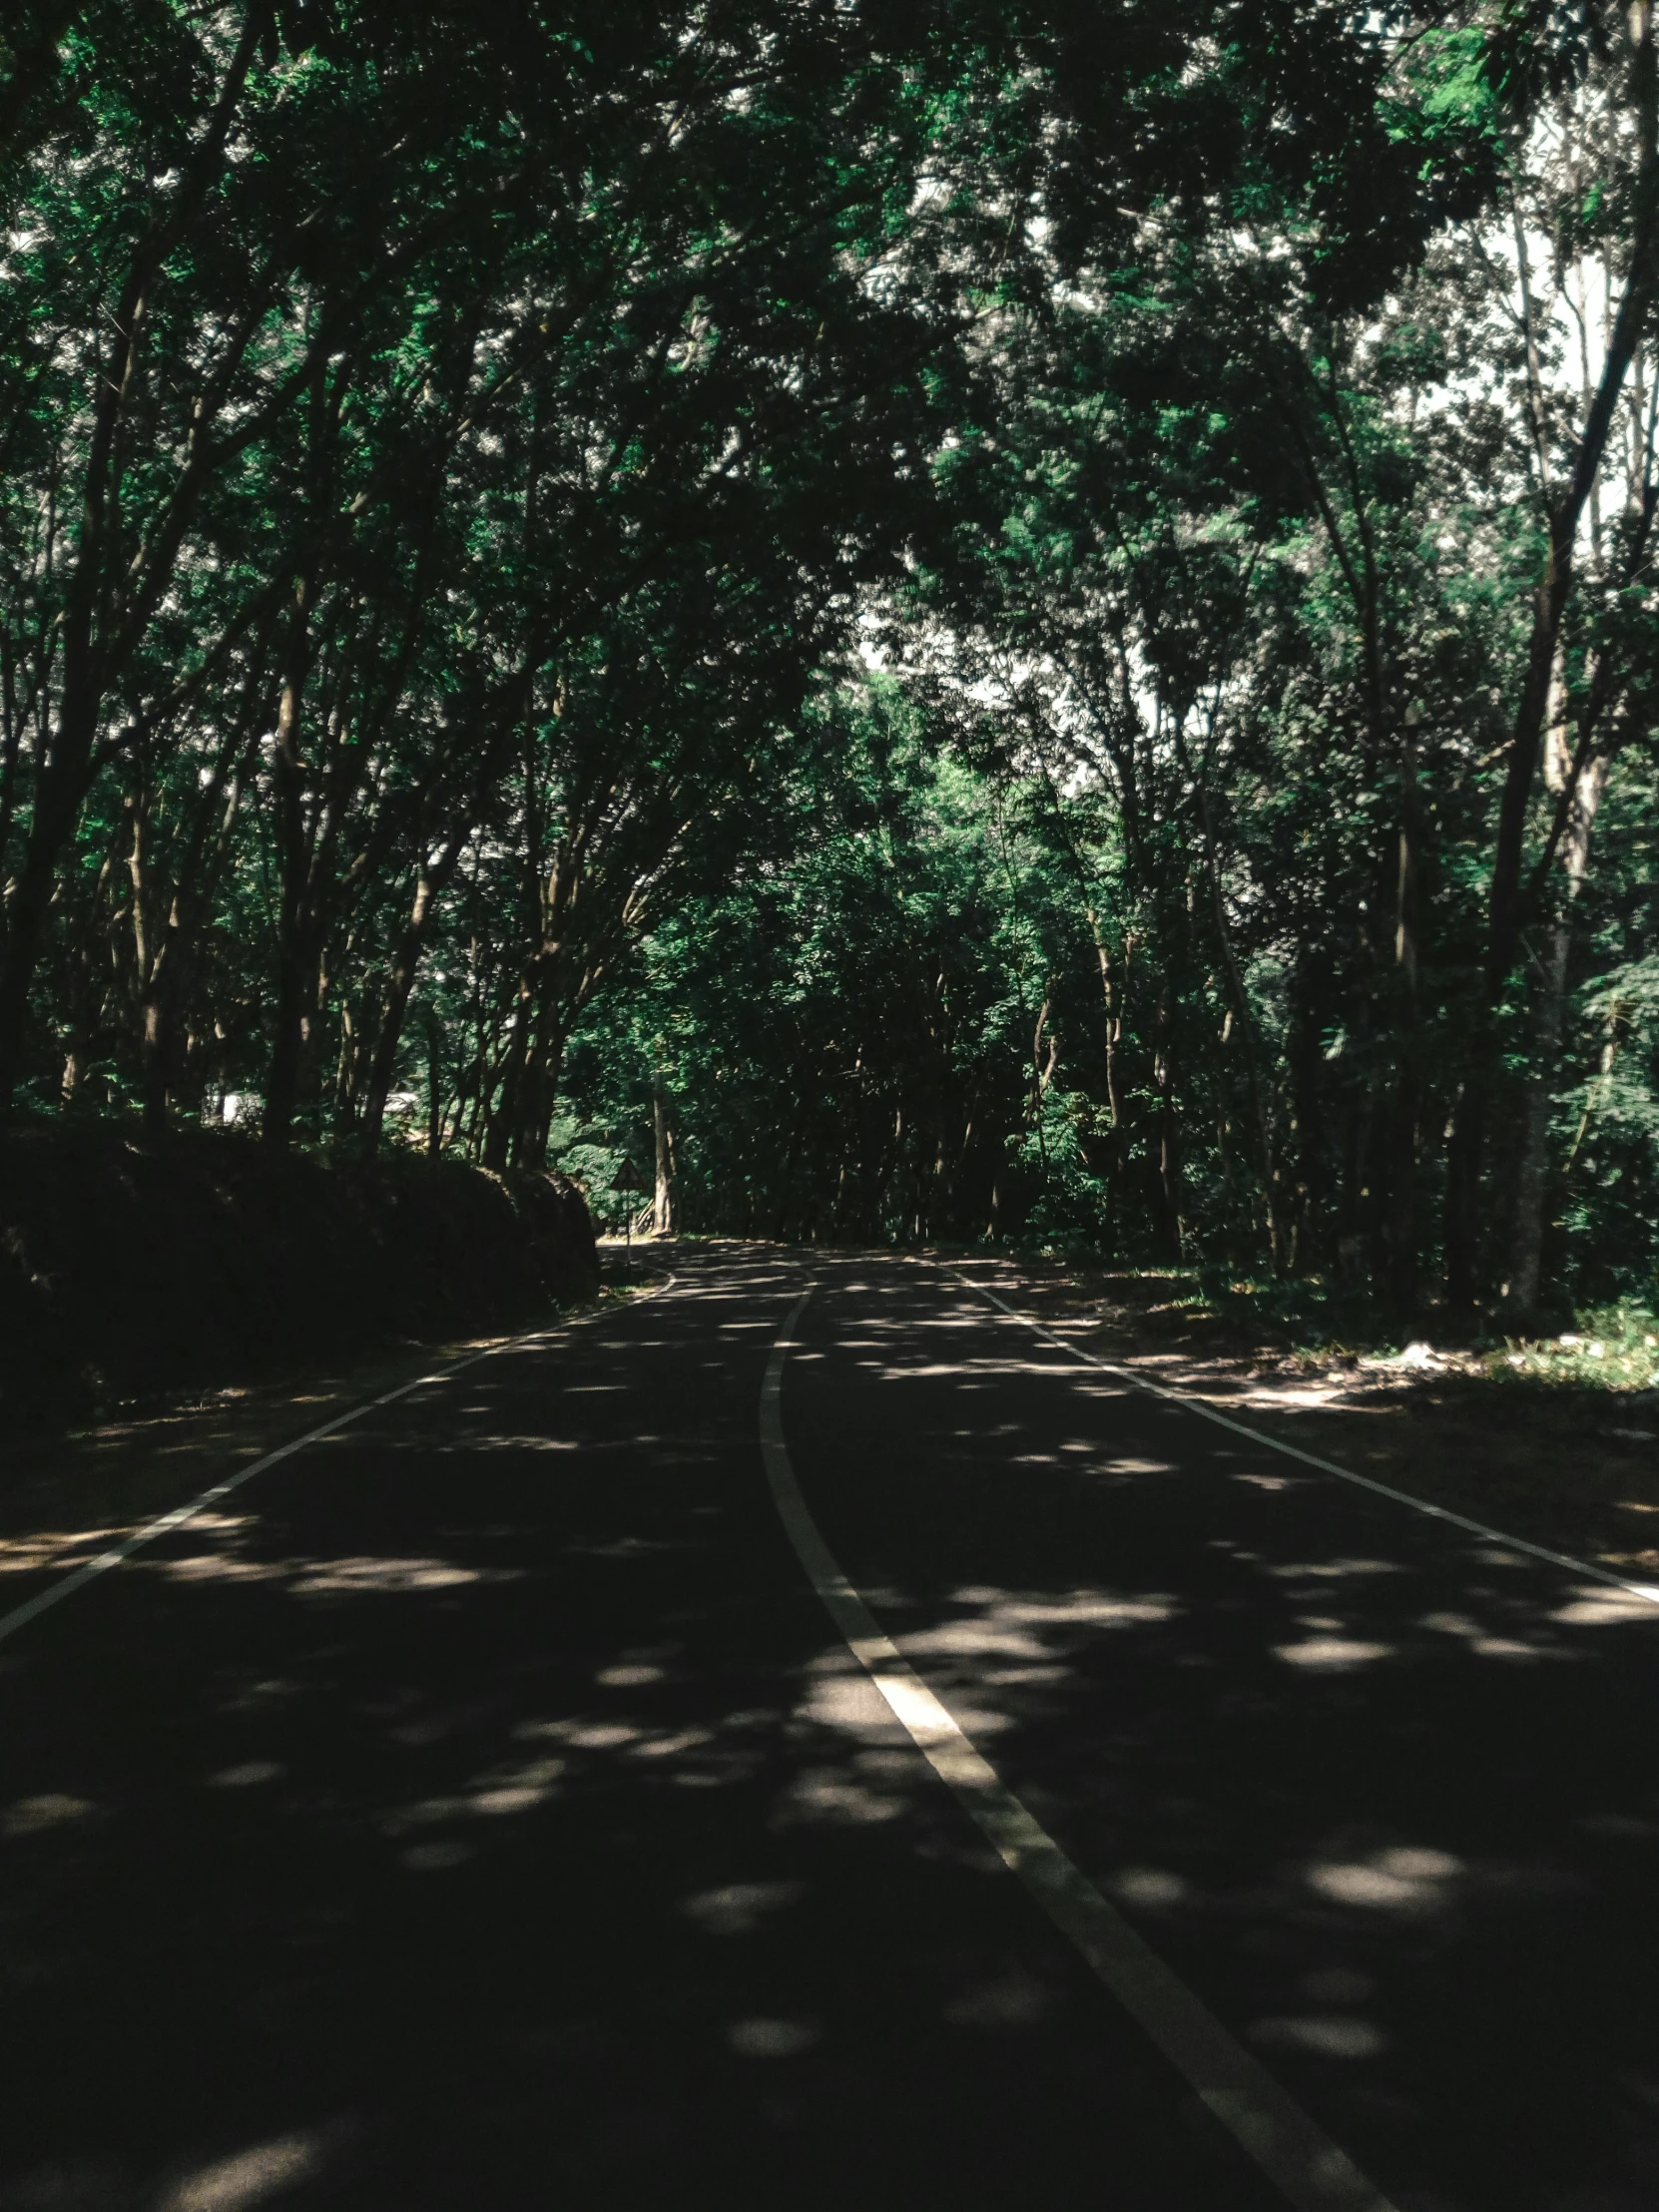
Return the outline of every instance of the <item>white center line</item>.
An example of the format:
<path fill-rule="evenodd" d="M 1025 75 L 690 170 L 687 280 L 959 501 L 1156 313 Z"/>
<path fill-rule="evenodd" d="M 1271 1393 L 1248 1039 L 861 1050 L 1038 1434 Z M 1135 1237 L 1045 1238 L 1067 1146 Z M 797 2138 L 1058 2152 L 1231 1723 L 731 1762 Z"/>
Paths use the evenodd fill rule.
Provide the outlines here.
<path fill-rule="evenodd" d="M 781 1395 L 786 1355 L 812 1287 L 798 1299 L 773 1349 L 761 1391 L 760 1432 L 766 1473 L 781 1519 L 804 1568 L 848 1648 L 923 1756 L 1027 1890 L 1116 1997 L 1297 2212 L 1395 2212 L 1389 2201 L 1225 2027 L 1094 1887 L 1004 1783 L 886 1635 L 824 1541 L 796 1479 L 783 1433 Z"/>

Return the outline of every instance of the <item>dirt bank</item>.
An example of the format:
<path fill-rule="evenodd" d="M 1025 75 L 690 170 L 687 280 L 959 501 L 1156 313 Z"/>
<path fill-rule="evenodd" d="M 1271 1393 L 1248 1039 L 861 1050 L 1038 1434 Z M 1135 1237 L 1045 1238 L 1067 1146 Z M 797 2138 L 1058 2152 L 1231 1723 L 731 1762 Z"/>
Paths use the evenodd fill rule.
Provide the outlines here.
<path fill-rule="evenodd" d="M 581 1193 L 564 1178 L 529 1174 L 502 1180 L 466 1166 L 397 1157 L 348 1165 L 267 1154 L 253 1139 L 231 1132 L 187 1131 L 157 1146 L 104 1127 L 19 1130 L 0 1143 L 0 1429 L 13 1431 L 154 1392 L 213 1383 L 231 1384 L 375 1346 L 481 1334 L 597 1292 L 598 1268 L 591 1223 Z"/>

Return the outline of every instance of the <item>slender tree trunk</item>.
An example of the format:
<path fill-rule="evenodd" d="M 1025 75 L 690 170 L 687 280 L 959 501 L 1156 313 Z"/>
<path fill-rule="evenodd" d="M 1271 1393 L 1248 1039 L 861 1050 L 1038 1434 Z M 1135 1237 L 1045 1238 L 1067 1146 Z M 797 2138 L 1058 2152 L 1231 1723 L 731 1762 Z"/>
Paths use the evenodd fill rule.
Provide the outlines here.
<path fill-rule="evenodd" d="M 440 1020 L 432 1009 L 428 1007 L 425 1028 L 428 1096 L 427 1105 L 427 1151 L 429 1159 L 436 1160 L 441 1156 L 445 1121 L 442 1081 L 442 1050 L 443 1032 Z"/>
<path fill-rule="evenodd" d="M 1102 1226 L 1107 1252 L 1111 1250 L 1118 1191 L 1123 1171 L 1123 1118 L 1120 1088 L 1119 1052 L 1123 1021 L 1122 994 L 1114 981 L 1109 951 L 1093 904 L 1085 908 L 1095 950 L 1103 1003 L 1103 1037 L 1108 1128 L 1110 1132 L 1106 1181 L 1105 1216 Z M 1125 991 L 1133 941 L 1126 939 L 1124 951 Z"/>
<path fill-rule="evenodd" d="M 1639 144 L 1630 254 L 1624 288 L 1607 340 L 1601 375 L 1585 417 L 1568 479 L 1549 501 L 1549 536 L 1543 570 L 1535 590 L 1527 667 L 1508 752 L 1488 899 L 1487 944 L 1481 990 L 1472 1012 L 1472 1043 L 1449 1150 L 1445 1237 L 1448 1297 L 1455 1308 L 1472 1311 L 1478 1296 L 1483 1156 L 1500 1058 L 1497 1017 L 1530 909 L 1522 878 L 1526 832 L 1546 731 L 1563 620 L 1575 583 L 1575 555 L 1580 522 L 1596 489 L 1619 397 L 1659 292 L 1659 66 L 1656 61 L 1651 0 L 1635 0 L 1626 21 L 1630 47 L 1630 106 Z"/>
<path fill-rule="evenodd" d="M 1560 1047 L 1571 942 L 1570 902 L 1577 898 L 1587 869 L 1594 824 L 1611 770 L 1611 754 L 1599 753 L 1583 764 L 1575 779 L 1568 822 L 1560 849 L 1567 900 L 1543 933 L 1542 954 L 1533 1010 L 1533 1045 L 1514 1198 L 1508 1302 L 1526 1318 L 1536 1313 L 1540 1288 L 1544 1203 L 1548 1180 L 1548 1128 L 1552 1088 Z"/>
<path fill-rule="evenodd" d="M 370 1158 L 378 1148 L 408 1005 L 438 900 L 458 861 L 468 833 L 466 826 L 456 830 L 435 859 L 420 869 L 411 905 L 395 948 L 381 1006 L 380 1019 L 363 1102 L 360 1144 Z"/>
<path fill-rule="evenodd" d="M 1279 1201 L 1279 1176 L 1272 1111 L 1261 1068 L 1254 1016 L 1227 922 L 1208 825 L 1208 808 L 1206 802 L 1207 861 L 1215 925 L 1244 1059 L 1267 1222 L 1271 1263 L 1275 1276 L 1283 1276 L 1288 1270 L 1288 1254 Z"/>
<path fill-rule="evenodd" d="M 205 857 L 200 836 L 190 840 L 145 992 L 143 1011 L 143 1102 L 146 1125 L 157 1130 L 167 1126 L 170 1109 L 185 1076 L 190 1055 L 181 1031 L 196 969 L 201 934 L 218 876 L 227 852 L 241 798 L 241 778 L 231 777 L 228 791 L 223 780 L 208 795 L 213 806 L 223 805 L 216 851 Z"/>
<path fill-rule="evenodd" d="M 1397 1317 L 1407 1322 L 1415 1316 L 1418 1302 L 1417 1223 L 1418 1147 L 1422 1089 L 1418 972 L 1419 900 L 1419 809 L 1415 770 L 1414 714 L 1408 711 L 1403 739 L 1400 819 L 1398 828 L 1393 974 L 1395 1069 L 1390 1109 L 1388 1211 L 1385 1233 L 1391 1302 Z"/>
<path fill-rule="evenodd" d="M 113 923 L 107 913 L 109 891 L 120 865 L 121 838 L 119 833 L 109 841 L 98 876 L 84 905 L 75 919 L 68 966 L 68 1031 L 60 1088 L 60 1105 L 71 1106 L 79 1097 L 93 1065 L 107 1000 Z"/>
<path fill-rule="evenodd" d="M 511 1013 L 498 1093 L 488 1117 L 484 1144 L 483 1165 L 498 1173 L 508 1166 L 518 1125 L 520 1094 L 529 1050 L 534 1008 L 534 970 L 527 968 L 521 973 Z"/>
<path fill-rule="evenodd" d="M 43 945 L 56 886 L 57 865 L 61 851 L 74 831 L 87 782 L 92 741 L 90 722 L 82 740 L 60 723 L 48 761 L 40 776 L 23 863 L 6 906 L 4 943 L 0 947 L 0 1127 L 9 1116 L 17 1085 L 24 1075 L 30 992 Z"/>
<path fill-rule="evenodd" d="M 291 933 L 279 947 L 277 988 L 275 1009 L 275 1036 L 268 1080 L 263 1132 L 266 1145 L 274 1151 L 285 1150 L 290 1143 L 304 1088 L 307 1056 L 318 995 L 318 960 L 305 930 Z"/>
<path fill-rule="evenodd" d="M 1166 1257 L 1179 1264 L 1183 1256 L 1178 1123 L 1172 1049 L 1173 1020 L 1170 1006 L 1166 1002 L 1158 1008 L 1155 1025 L 1154 1078 L 1159 1102 L 1156 1186 L 1161 1243 Z"/>
<path fill-rule="evenodd" d="M 544 956 L 535 1007 L 535 1018 L 531 1049 L 524 1068 L 520 1091 L 518 1125 L 514 1138 L 513 1165 L 537 1171 L 545 1167 L 553 1113 L 566 1038 L 566 1012 L 558 1000 L 556 958 Z"/>
<path fill-rule="evenodd" d="M 678 1227 L 678 1212 L 667 1101 L 660 1063 L 653 1071 L 653 1106 L 655 1149 L 655 1180 L 653 1214 L 653 1232 L 659 1236 L 673 1235 Z"/>
<path fill-rule="evenodd" d="M 287 638 L 273 759 L 275 814 L 279 872 L 276 924 L 277 970 L 273 1047 L 269 1070 L 263 1132 L 266 1145 L 275 1152 L 287 1148 L 298 1103 L 306 1016 L 312 994 L 307 991 L 314 965 L 311 954 L 307 892 L 309 842 L 305 832 L 300 728 L 307 664 L 311 580 L 307 571 L 297 580 Z"/>

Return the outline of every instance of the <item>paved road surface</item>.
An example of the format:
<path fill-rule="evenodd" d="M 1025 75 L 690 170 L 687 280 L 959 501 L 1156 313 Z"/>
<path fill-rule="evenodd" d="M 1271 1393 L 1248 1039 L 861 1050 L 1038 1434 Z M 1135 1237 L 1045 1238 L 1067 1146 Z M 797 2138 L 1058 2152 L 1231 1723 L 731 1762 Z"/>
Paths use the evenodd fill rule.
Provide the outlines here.
<path fill-rule="evenodd" d="M 793 1470 L 826 1541 L 888 1634 L 1058 1845 L 1401 2212 L 1632 2212 L 1659 2204 L 1659 1784 L 1653 1746 L 1659 1610 L 1335 1482 L 1073 1363 L 932 1266 L 726 1250 L 677 1258 L 673 1290 L 405 1398 L 293 1457 L 0 1644 L 0 2207 L 90 2212 L 658 2206 L 1263 2208 L 1285 2201 L 1003 1868 L 879 1699 L 808 1583 L 766 1486 L 757 1423 L 770 1350 L 810 1278 L 781 1401 Z"/>

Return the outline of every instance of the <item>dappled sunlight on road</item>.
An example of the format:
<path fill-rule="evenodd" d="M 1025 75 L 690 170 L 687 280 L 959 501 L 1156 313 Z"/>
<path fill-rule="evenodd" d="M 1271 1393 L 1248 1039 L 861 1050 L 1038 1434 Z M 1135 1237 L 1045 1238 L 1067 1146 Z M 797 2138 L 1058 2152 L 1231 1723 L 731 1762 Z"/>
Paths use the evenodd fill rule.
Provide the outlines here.
<path fill-rule="evenodd" d="M 253 2212 L 253 2207 L 264 2206 L 320 2177 L 339 2145 L 340 2130 L 324 2128 L 290 2133 L 216 2160 L 166 2187 L 155 2201 L 155 2212 Z"/>
<path fill-rule="evenodd" d="M 82 1822 L 96 1812 L 93 1802 L 62 1792 L 46 1792 L 15 1801 L 0 1814 L 0 1834 L 8 1838 L 36 1836 Z"/>
<path fill-rule="evenodd" d="M 1395 1647 L 1384 1643 L 1373 1643 L 1332 1633 L 1315 1633 L 1297 1642 L 1275 1646 L 1276 1656 L 1292 1665 L 1324 1671 L 1338 1671 L 1360 1666 L 1390 1656 Z M 1311 1621 L 1305 1624 L 1309 1629 L 1330 1631 L 1342 1627 L 1339 1621 Z"/>
<path fill-rule="evenodd" d="M 94 1527 L 72 1531 L 58 1530 L 33 1531 L 26 1535 L 0 1538 L 0 1574 L 70 1569 L 96 1557 L 132 1533 L 134 1522 Z"/>
<path fill-rule="evenodd" d="M 128 1571 L 152 1574 L 173 1582 L 262 1581 L 280 1585 L 288 1595 L 305 1599 L 363 1595 L 403 1595 L 516 1579 L 522 1571 L 515 1567 L 471 1565 L 447 1558 L 350 1555 L 327 1558 L 311 1556 L 260 1556 L 255 1548 L 265 1534 L 258 1516 L 205 1512 L 195 1517 L 167 1549 L 160 1548 L 138 1555 Z M 183 1544 L 206 1537 L 215 1544 L 212 1550 L 185 1550 Z"/>
<path fill-rule="evenodd" d="M 1645 1599 L 1634 1592 L 1592 1584 L 1580 1586 L 1569 1603 L 1549 1615 L 1553 1620 L 1572 1626 L 1597 1626 L 1645 1624 L 1659 1617 L 1659 1610 L 1650 1599 Z"/>
<path fill-rule="evenodd" d="M 1539 1742 L 1540 1691 L 1597 1682 L 1581 1731 L 1586 1754 L 1609 1708 L 1650 1684 L 1659 1658 L 1659 1610 L 1636 1593 L 1580 1579 L 1504 1545 L 1335 1481 L 1058 1355 L 1018 1359 L 1009 1324 L 888 1285 L 881 1324 L 834 1284 L 808 1316 L 786 1382 L 786 1428 L 797 1477 L 836 1559 L 923 1680 L 1070 1857 L 1295 2089 L 1328 2110 L 1344 2139 L 1405 2153 L 1456 2097 L 1477 2103 L 1504 2074 L 1481 2067 L 1494 1988 L 1507 2044 L 1528 2031 L 1551 2096 L 1564 2079 L 1659 2166 L 1659 2130 L 1594 2076 L 1597 2033 L 1574 1996 L 1571 2034 L 1547 2021 L 1524 1962 L 1566 1987 L 1575 1953 L 1603 1955 L 1621 1916 L 1647 1918 L 1636 1853 L 1659 1843 L 1659 1790 L 1639 1763 L 1601 1761 L 1588 1798 L 1555 1714 Z M 1635 2206 L 1621 2182 L 1605 2202 Z"/>
<path fill-rule="evenodd" d="M 1453 1877 L 1465 1871 L 1461 1862 L 1449 1854 L 1432 1850 L 1394 1846 L 1376 1853 L 1362 1863 L 1314 1865 L 1305 1876 L 1310 1888 L 1340 1904 L 1408 1913 L 1439 1912 L 1447 1904 L 1449 1895 L 1444 1886 Z"/>
<path fill-rule="evenodd" d="M 570 2201 L 619 2202 L 649 2166 L 659 2200 L 714 2110 L 739 2140 L 792 2142 L 810 2111 L 854 2112 L 973 2112 L 1011 2079 L 1033 2112 L 1074 2065 L 1089 2119 L 1163 2095 L 1140 2044 L 938 1783 L 800 1575 L 767 1499 L 755 1427 L 760 1379 L 789 1289 L 761 1273 L 771 1300 L 715 1342 L 690 1303 L 588 1341 L 579 1375 L 515 1353 L 329 1446 L 160 1540 L 45 1639 L 19 1639 L 0 1678 L 21 1712 L 60 1663 L 87 1667 L 99 1690 L 15 1731 L 0 1843 L 14 1901 L 0 1986 L 89 2026 L 102 2078 L 118 2078 L 129 2037 L 88 1998 L 115 1975 L 166 1991 L 157 2064 L 206 2064 L 216 2118 L 160 2161 L 141 2150 L 89 2212 L 352 2198 L 354 2161 L 387 2112 L 417 2142 L 434 2082 L 452 2082 L 571 2163 Z M 1598 2030 L 1569 1969 L 1592 1933 L 1618 1971 L 1607 1916 L 1643 1931 L 1659 1794 L 1639 1762 L 1585 1756 L 1564 1780 L 1563 1716 L 1597 1711 L 1654 1651 L 1655 1608 L 1354 1495 L 1059 1362 L 987 1359 L 982 1315 L 920 1321 L 890 1295 L 840 1340 L 828 1292 L 809 1306 L 783 1388 L 791 1455 L 825 1539 L 899 1651 L 1064 1852 L 1253 2052 L 1363 2154 L 1410 2160 L 1470 2084 L 1486 1991 L 1583 2097 L 1641 2099 L 1597 2074 Z M 673 1369 L 677 1392 L 623 1387 L 634 1360 Z M 0 2173 L 0 2207 L 48 2173 L 46 2156 Z M 283 2099 L 264 2086 L 288 2065 L 311 2069 Z M 1397 2194 L 1404 2212 L 1465 2199 Z"/>
<path fill-rule="evenodd" d="M 682 1899 L 677 1910 L 704 1934 L 724 1937 L 752 1935 L 771 1924 L 773 1917 L 798 1904 L 806 1893 L 806 1885 L 798 1880 L 728 1884 Z"/>

